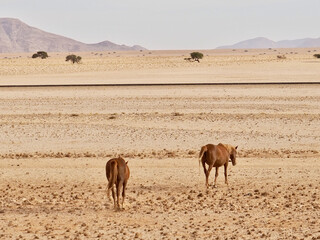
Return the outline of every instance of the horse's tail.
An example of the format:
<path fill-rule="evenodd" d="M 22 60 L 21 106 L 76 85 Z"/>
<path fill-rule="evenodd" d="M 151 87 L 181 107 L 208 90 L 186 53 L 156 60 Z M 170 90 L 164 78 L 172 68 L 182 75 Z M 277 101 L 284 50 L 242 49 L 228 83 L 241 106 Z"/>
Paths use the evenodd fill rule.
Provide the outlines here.
<path fill-rule="evenodd" d="M 207 150 L 207 146 L 203 146 L 200 151 L 199 156 L 199 168 L 200 170 L 200 166 L 201 160 L 203 156 Z"/>
<path fill-rule="evenodd" d="M 118 173 L 117 164 L 116 160 L 112 161 L 110 165 L 109 172 L 110 179 L 108 183 L 108 194 L 107 194 L 110 199 L 110 190 L 116 182 Z"/>

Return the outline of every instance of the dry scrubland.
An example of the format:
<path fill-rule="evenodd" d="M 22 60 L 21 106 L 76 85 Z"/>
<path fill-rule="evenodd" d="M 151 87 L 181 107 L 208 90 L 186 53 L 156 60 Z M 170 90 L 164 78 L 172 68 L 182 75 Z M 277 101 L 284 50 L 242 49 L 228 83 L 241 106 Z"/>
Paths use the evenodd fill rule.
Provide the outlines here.
<path fill-rule="evenodd" d="M 319 219 L 320 153 L 320 85 L 281 86 L 262 85 L 260 86 L 127 87 L 39 88 L 0 88 L 0 239 L 9 239 L 182 239 L 320 239 Z M 303 81 L 302 76 L 315 80 L 319 63 L 301 53 L 280 62 L 270 55 L 245 56 L 230 52 L 222 55 L 208 57 L 212 62 L 230 58 L 247 58 L 249 63 L 241 63 L 235 72 L 227 67 L 238 63 L 231 61 L 225 66 L 211 71 L 222 71 L 224 81 L 237 72 L 242 72 L 244 79 L 259 75 L 266 68 L 273 66 L 272 76 L 283 75 L 287 79 Z M 240 146 L 237 166 L 229 166 L 229 188 L 225 184 L 221 168 L 217 188 L 205 189 L 205 178 L 203 172 L 199 171 L 197 157 L 201 146 L 205 144 L 223 142 Z M 124 211 L 115 211 L 106 197 L 106 181 L 104 167 L 108 159 L 121 153 L 129 163 L 132 175 L 129 180 Z M 45 62 L 29 59 L 31 68 L 22 68 L 26 73 L 10 74 L 15 65 L 10 64 L 5 68 L 4 63 L 23 59 L 0 59 L 1 69 L 8 69 L 0 78 L 3 84 L 10 80 L 19 83 L 34 80 L 34 76 L 48 82 L 65 77 L 73 83 L 76 78 L 72 70 L 56 75 L 55 71 L 40 75 L 36 67 L 45 67 L 56 62 L 57 69 L 84 68 L 89 64 L 87 60 L 81 65 L 58 63 L 59 58 L 52 57 Z M 180 67 L 164 67 L 153 62 L 152 69 L 142 70 L 151 81 L 159 81 L 158 74 L 169 75 L 175 80 L 181 80 L 182 72 L 191 79 L 199 72 L 204 73 L 209 71 L 208 62 L 198 63 L 179 62 Z M 105 70 L 92 73 L 84 72 L 78 75 L 81 81 L 91 75 L 90 81 L 102 76 L 127 81 L 121 74 L 139 72 L 139 62 L 143 58 L 127 54 L 118 58 L 128 65 L 127 58 L 132 59 L 133 69 L 117 70 L 111 73 Z M 161 58 L 164 65 L 179 61 L 181 52 L 149 58 Z M 99 56 L 93 56 L 91 66 Z M 212 185 L 214 171 L 209 178 Z M 209 72 L 209 78 L 218 72 Z M 294 65 L 292 72 L 286 71 Z M 109 61 L 107 57 L 101 61 Z"/>
<path fill-rule="evenodd" d="M 319 81 L 320 69 L 320 61 L 312 56 L 316 53 L 320 53 L 320 47 L 310 49 L 274 49 L 246 50 L 203 50 L 204 58 L 200 64 L 182 60 L 192 51 L 153 51 L 131 52 L 103 52 L 77 53 L 83 59 L 81 64 L 72 64 L 64 59 L 70 53 L 48 53 L 50 57 L 46 60 L 30 58 L 32 54 L 0 54 L 0 85 L 21 84 L 55 84 L 120 83 L 145 83 L 184 82 L 250 82 L 303 81 Z M 276 55 L 285 55 L 287 59 L 278 59 Z"/>

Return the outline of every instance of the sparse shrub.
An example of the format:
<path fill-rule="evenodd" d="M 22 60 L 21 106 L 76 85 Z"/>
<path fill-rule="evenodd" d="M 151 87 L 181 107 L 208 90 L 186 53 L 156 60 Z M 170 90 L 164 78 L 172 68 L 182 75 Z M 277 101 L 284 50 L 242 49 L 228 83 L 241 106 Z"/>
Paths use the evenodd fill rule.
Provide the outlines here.
<path fill-rule="evenodd" d="M 38 58 L 38 57 L 42 59 L 45 59 L 49 57 L 47 53 L 48 52 L 43 51 L 39 51 L 31 56 L 33 57 L 31 58 Z"/>
<path fill-rule="evenodd" d="M 82 58 L 79 56 L 77 56 L 73 54 L 71 55 L 69 55 L 66 57 L 66 61 L 70 61 L 74 64 L 75 63 L 79 63 L 80 62 Z"/>
<path fill-rule="evenodd" d="M 277 58 L 280 59 L 286 59 L 286 56 L 284 55 L 277 55 Z"/>
<path fill-rule="evenodd" d="M 313 56 L 316 58 L 320 58 L 320 54 L 314 54 Z"/>
<path fill-rule="evenodd" d="M 200 62 L 199 60 L 203 58 L 203 54 L 199 52 L 193 52 L 191 53 L 190 54 L 191 58 L 195 61 Z"/>
<path fill-rule="evenodd" d="M 189 150 L 188 153 L 188 155 L 192 155 L 196 154 L 196 151 L 192 150 Z"/>
<path fill-rule="evenodd" d="M 173 115 L 174 116 L 183 116 L 183 114 L 178 112 L 174 112 Z"/>

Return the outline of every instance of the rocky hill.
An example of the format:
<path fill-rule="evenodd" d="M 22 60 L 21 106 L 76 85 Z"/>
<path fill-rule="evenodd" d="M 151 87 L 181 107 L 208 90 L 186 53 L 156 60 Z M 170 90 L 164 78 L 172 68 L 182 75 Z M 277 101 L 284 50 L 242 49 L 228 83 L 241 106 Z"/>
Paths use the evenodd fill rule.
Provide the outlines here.
<path fill-rule="evenodd" d="M 109 41 L 105 41 L 100 43 L 92 44 L 87 44 L 62 36 L 46 32 L 36 28 L 30 26 L 17 19 L 7 18 L 0 18 L 0 53 L 25 52 L 45 51 L 50 52 L 74 52 L 97 51 L 105 51 L 112 50 L 117 51 L 146 50 L 142 47 L 137 45 L 131 47 L 129 46 L 116 44 Z"/>

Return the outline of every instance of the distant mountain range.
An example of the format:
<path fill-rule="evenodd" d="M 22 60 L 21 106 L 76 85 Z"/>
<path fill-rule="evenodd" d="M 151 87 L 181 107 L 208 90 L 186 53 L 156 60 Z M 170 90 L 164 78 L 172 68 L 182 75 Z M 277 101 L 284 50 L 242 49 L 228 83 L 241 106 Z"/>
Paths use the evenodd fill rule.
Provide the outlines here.
<path fill-rule="evenodd" d="M 47 51 L 48 52 L 75 52 L 98 51 L 107 51 L 111 50 L 116 51 L 143 50 L 146 49 L 138 45 L 132 46 L 120 45 L 113 43 L 109 41 L 104 41 L 99 43 L 93 44 L 86 44 L 69 38 L 46 32 L 36 28 L 30 26 L 17 19 L 7 18 L 0 18 L 0 53 L 25 52 Z"/>
<path fill-rule="evenodd" d="M 100 51 L 116 51 L 147 50 L 139 45 L 129 46 L 116 44 L 109 41 L 105 41 L 94 44 L 87 44 L 62 36 L 46 32 L 28 25 L 17 19 L 9 18 L 0 18 L 0 53 L 27 52 L 45 51 L 50 52 L 77 52 Z M 301 48 L 320 47 L 320 38 L 309 38 L 293 40 L 285 40 L 276 42 L 263 37 L 260 37 L 243 41 L 242 41 L 233 45 L 228 45 L 219 47 L 216 49 L 241 49 L 264 48 Z"/>
<path fill-rule="evenodd" d="M 320 38 L 309 38 L 293 40 L 285 40 L 276 42 L 266 38 L 262 37 L 258 37 L 258 38 L 251 39 L 239 42 L 233 45 L 222 46 L 217 48 L 218 49 L 239 49 L 270 48 L 303 48 L 320 47 Z"/>

